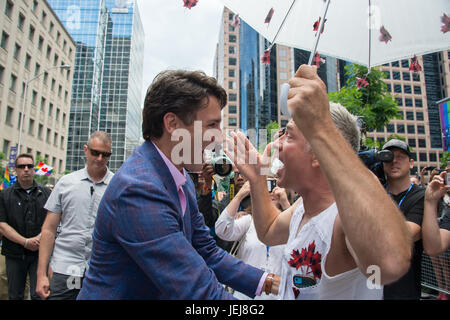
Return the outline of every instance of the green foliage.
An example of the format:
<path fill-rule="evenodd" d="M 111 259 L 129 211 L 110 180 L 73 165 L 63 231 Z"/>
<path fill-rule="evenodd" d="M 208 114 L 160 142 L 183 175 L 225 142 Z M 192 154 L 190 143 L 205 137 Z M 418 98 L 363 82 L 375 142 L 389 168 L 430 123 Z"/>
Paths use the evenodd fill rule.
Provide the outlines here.
<path fill-rule="evenodd" d="M 371 68 L 371 72 L 367 74 L 368 70 L 367 67 L 354 64 L 349 64 L 345 68 L 348 79 L 345 86 L 341 88 L 341 92 L 330 92 L 329 97 L 330 101 L 342 104 L 353 114 L 359 116 L 363 120 L 365 125 L 364 132 L 371 131 L 384 128 L 391 119 L 401 118 L 398 113 L 399 110 L 396 99 L 388 92 L 386 83 L 382 80 L 387 76 L 383 72 L 375 68 Z M 357 88 L 357 78 L 365 78 L 370 84 L 365 87 Z"/>
<path fill-rule="evenodd" d="M 450 162 L 450 153 L 448 150 L 446 153 L 445 151 L 440 159 L 440 169 L 445 169 L 447 165 L 447 162 Z"/>

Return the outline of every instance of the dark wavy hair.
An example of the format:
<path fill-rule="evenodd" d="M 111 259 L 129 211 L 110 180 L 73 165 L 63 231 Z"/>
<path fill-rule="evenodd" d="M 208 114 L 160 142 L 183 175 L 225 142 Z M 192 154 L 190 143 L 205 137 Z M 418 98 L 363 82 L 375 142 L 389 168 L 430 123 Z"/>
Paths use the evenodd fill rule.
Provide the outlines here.
<path fill-rule="evenodd" d="M 165 114 L 171 112 L 175 114 L 182 120 L 184 124 L 189 125 L 193 123 L 196 117 L 197 112 L 208 105 L 210 96 L 216 96 L 222 109 L 227 103 L 227 95 L 225 90 L 220 86 L 215 78 L 207 76 L 204 72 L 198 71 L 174 70 L 166 70 L 157 75 L 147 91 L 144 104 L 142 130 L 144 139 L 147 140 L 151 138 L 160 138 L 163 133 L 163 118 Z"/>

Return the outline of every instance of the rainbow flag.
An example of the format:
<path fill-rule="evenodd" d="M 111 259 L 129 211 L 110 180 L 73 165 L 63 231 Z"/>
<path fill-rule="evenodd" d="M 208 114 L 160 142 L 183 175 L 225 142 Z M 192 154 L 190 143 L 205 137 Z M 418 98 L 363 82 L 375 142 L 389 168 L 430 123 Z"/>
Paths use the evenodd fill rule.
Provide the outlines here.
<path fill-rule="evenodd" d="M 3 179 L 1 184 L 0 185 L 0 190 L 3 190 L 7 188 L 12 184 L 11 181 L 11 177 L 9 173 L 9 169 L 8 166 L 6 166 Z"/>
<path fill-rule="evenodd" d="M 35 174 L 40 175 L 45 175 L 49 176 L 52 174 L 53 168 L 50 166 L 49 166 L 42 162 L 39 162 L 37 166 L 35 168 Z"/>
<path fill-rule="evenodd" d="M 443 150 L 445 151 L 449 151 L 450 149 L 450 97 L 447 98 L 437 102 L 439 106 L 440 113 L 441 127 L 442 136 Z"/>

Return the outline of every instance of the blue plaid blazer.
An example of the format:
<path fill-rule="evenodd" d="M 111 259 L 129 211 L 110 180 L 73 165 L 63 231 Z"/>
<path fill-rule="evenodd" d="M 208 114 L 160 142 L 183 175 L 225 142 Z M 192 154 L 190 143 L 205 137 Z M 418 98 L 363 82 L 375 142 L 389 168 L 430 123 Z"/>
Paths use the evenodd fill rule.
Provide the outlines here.
<path fill-rule="evenodd" d="M 186 196 L 187 207 L 183 218 L 178 195 L 173 178 L 163 160 L 151 142 L 145 142 L 134 151 L 110 181 L 99 207 L 94 229 L 92 254 L 78 299 L 229 299 L 234 298 L 226 292 L 221 284 L 225 284 L 251 297 L 255 295 L 263 271 L 248 265 L 234 258 L 217 246 L 204 222 L 203 216 L 198 210 L 193 182 L 189 178 L 183 188 Z"/>

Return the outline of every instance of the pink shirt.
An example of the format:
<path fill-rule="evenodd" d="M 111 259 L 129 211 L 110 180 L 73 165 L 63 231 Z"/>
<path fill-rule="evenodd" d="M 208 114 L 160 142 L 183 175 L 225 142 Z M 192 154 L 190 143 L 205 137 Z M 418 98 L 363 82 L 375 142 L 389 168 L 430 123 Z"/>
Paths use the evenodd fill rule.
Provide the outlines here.
<path fill-rule="evenodd" d="M 183 216 L 184 216 L 186 208 L 186 198 L 182 187 L 186 182 L 186 172 L 183 168 L 183 175 L 175 166 L 163 153 L 156 145 L 152 142 L 156 149 L 159 153 L 169 170 L 173 178 L 177 188 Z M 257 295 L 261 295 L 262 289 L 265 281 L 268 274 L 266 271 L 262 276 L 255 294 Z"/>
<path fill-rule="evenodd" d="M 184 216 L 186 208 L 186 198 L 183 190 L 182 187 L 186 182 L 186 173 L 184 169 L 183 170 L 183 175 L 175 166 L 164 154 L 156 145 L 152 142 L 156 149 L 159 153 L 169 170 L 175 182 L 182 210 L 182 215 Z"/>

